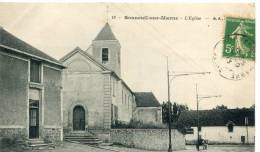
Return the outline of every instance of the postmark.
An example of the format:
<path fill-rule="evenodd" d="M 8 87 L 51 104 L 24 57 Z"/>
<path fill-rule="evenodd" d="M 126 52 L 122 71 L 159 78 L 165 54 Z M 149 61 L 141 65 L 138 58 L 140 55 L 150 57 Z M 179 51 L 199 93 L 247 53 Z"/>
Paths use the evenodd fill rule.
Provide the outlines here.
<path fill-rule="evenodd" d="M 219 75 L 224 78 L 230 80 L 241 80 L 249 75 L 254 68 L 255 62 L 254 63 L 255 57 L 255 33 L 254 21 L 250 19 L 246 19 L 226 18 L 226 26 L 225 33 L 224 37 L 215 44 L 213 48 L 213 62 L 218 71 Z"/>

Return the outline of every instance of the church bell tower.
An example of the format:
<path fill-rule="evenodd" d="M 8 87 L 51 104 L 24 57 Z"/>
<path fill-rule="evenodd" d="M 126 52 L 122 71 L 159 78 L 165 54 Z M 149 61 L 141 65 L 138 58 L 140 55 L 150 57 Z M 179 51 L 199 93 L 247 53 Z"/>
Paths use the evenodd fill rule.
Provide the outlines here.
<path fill-rule="evenodd" d="M 119 42 L 116 38 L 111 29 L 110 25 L 107 22 L 105 25 L 92 42 L 93 52 L 93 56 L 101 63 L 108 68 L 116 73 L 119 77 L 121 76 L 120 55 L 120 51 L 121 47 Z"/>

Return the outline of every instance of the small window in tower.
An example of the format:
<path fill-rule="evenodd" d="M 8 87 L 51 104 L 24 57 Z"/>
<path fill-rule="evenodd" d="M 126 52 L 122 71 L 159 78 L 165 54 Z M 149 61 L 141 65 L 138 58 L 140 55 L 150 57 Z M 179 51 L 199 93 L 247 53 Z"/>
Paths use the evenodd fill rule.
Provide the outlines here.
<path fill-rule="evenodd" d="M 102 62 L 103 64 L 108 62 L 109 58 L 108 59 L 109 52 L 108 48 L 102 48 Z"/>

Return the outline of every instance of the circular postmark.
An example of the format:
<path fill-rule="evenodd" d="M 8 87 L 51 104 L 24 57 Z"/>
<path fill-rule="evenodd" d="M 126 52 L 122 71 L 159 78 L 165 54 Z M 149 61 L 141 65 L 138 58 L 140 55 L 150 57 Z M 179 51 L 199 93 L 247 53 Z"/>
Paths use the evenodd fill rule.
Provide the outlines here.
<path fill-rule="evenodd" d="M 242 58 L 239 56 L 229 56 L 231 57 L 225 56 L 223 55 L 224 51 L 227 51 L 228 53 L 229 49 L 229 48 L 225 49 L 224 46 L 224 41 L 231 38 L 235 37 L 237 35 L 230 35 L 220 40 L 214 45 L 213 52 L 213 62 L 218 71 L 219 75 L 224 78 L 230 80 L 241 80 L 249 75 L 250 73 L 254 68 L 254 61 L 246 58 Z M 230 50 L 233 49 L 235 53 L 237 52 L 238 54 L 245 53 L 245 54 L 249 52 L 241 52 L 245 50 L 243 50 L 236 47 L 232 48 L 231 47 Z M 243 37 L 247 43 L 253 43 L 253 42 L 245 36 L 243 36 Z M 255 44 L 251 45 L 254 46 L 254 45 Z"/>

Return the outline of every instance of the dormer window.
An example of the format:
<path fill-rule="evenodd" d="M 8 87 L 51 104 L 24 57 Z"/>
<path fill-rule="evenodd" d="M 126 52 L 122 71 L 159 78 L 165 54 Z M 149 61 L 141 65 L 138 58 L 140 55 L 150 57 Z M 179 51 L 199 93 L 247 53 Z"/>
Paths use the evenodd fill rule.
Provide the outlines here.
<path fill-rule="evenodd" d="M 109 58 L 109 52 L 108 48 L 102 48 L 102 63 L 104 64 L 108 62 Z"/>
<path fill-rule="evenodd" d="M 41 66 L 40 62 L 33 60 L 31 60 L 30 63 L 30 82 L 40 83 L 41 81 L 41 75 L 40 64 Z"/>

